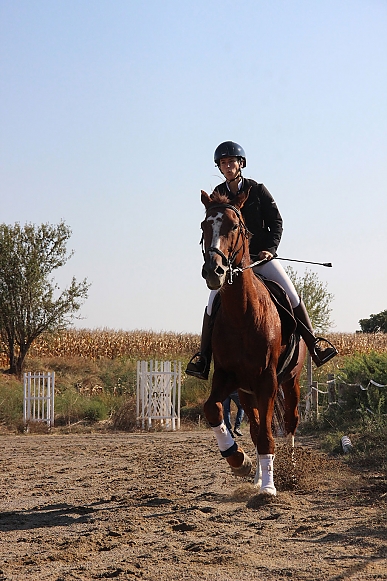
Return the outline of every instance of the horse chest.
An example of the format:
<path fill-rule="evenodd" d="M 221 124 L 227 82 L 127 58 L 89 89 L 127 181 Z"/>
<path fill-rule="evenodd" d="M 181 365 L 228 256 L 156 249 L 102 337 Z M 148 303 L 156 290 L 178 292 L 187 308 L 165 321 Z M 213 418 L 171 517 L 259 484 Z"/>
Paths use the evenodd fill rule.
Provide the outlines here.
<path fill-rule="evenodd" d="M 247 325 L 225 325 L 224 321 L 219 320 L 218 324 L 215 325 L 213 335 L 213 347 L 214 361 L 218 363 L 223 369 L 237 369 L 242 367 L 251 366 L 261 368 L 266 366 L 268 360 L 270 360 L 276 349 L 274 349 L 274 342 L 268 342 L 262 335 L 262 331 L 253 326 Z"/>

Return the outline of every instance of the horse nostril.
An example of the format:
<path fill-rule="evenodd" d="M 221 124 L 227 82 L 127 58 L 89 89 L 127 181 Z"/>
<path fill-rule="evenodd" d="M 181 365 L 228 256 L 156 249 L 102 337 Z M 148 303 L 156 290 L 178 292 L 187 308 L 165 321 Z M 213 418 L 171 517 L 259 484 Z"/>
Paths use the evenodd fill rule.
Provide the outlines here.
<path fill-rule="evenodd" d="M 214 271 L 218 276 L 222 276 L 224 273 L 224 269 L 218 265 Z"/>
<path fill-rule="evenodd" d="M 204 266 L 202 268 L 202 277 L 205 279 L 207 279 L 208 273 Z"/>

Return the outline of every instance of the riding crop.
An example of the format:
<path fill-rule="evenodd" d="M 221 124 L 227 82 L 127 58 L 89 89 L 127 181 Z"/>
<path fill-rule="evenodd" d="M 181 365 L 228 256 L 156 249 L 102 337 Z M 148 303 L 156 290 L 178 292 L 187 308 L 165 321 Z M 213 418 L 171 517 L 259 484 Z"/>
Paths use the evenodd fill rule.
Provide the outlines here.
<path fill-rule="evenodd" d="M 309 261 L 293 259 L 286 258 L 276 257 L 278 260 L 291 261 L 295 262 L 311 264 L 324 266 L 325 267 L 332 267 L 332 263 L 322 263 Z"/>

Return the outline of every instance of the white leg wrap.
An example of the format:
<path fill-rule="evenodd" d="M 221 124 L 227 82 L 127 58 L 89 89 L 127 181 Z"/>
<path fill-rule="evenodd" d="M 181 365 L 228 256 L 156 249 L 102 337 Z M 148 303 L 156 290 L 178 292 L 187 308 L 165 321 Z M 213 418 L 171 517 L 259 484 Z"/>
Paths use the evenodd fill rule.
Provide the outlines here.
<path fill-rule="evenodd" d="M 261 464 L 260 464 L 258 451 L 256 449 L 257 459 L 257 464 L 255 476 L 254 481 L 254 486 L 259 489 L 261 488 L 262 484 L 262 475 Z"/>
<path fill-rule="evenodd" d="M 224 452 L 234 446 L 235 442 L 225 424 L 223 420 L 220 425 L 212 428 L 217 440 L 218 445 L 220 452 Z"/>
<path fill-rule="evenodd" d="M 274 455 L 268 454 L 264 455 L 259 455 L 259 462 L 261 467 L 262 475 L 262 483 L 260 491 L 261 493 L 268 494 L 274 496 L 276 495 L 276 489 L 274 485 L 273 469 L 273 465 Z"/>

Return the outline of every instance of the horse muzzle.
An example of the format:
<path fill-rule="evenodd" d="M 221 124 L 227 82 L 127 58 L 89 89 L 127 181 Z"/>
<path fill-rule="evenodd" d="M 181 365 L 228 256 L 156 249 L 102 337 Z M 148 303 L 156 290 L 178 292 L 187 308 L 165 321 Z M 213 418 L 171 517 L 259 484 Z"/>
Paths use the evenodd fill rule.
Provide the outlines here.
<path fill-rule="evenodd" d="M 202 268 L 202 276 L 206 281 L 207 285 L 210 290 L 218 290 L 224 283 L 226 278 L 227 268 L 219 264 L 215 261 L 211 259 L 212 260 L 206 261 Z"/>

